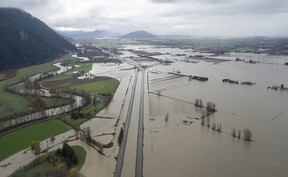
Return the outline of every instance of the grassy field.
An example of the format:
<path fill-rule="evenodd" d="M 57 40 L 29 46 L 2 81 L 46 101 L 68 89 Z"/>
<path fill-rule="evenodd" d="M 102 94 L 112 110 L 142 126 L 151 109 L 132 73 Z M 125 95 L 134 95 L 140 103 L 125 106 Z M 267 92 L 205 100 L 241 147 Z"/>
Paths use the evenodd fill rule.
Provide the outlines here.
<path fill-rule="evenodd" d="M 119 83 L 119 81 L 111 78 L 111 79 L 104 80 L 100 81 L 87 83 L 83 84 L 75 85 L 72 87 L 78 90 L 83 90 L 87 92 L 92 96 L 99 94 L 108 94 L 112 93 L 114 94 L 118 87 Z"/>
<path fill-rule="evenodd" d="M 38 173 L 44 175 L 46 171 L 51 169 L 52 170 L 56 168 L 56 166 L 53 166 L 50 161 L 49 163 L 47 160 L 44 160 L 49 156 L 46 154 L 40 157 L 40 161 L 44 161 L 42 163 L 35 167 L 29 170 L 20 176 L 27 177 L 33 176 L 33 174 Z M 71 168 L 77 168 L 79 172 L 80 170 L 83 165 L 85 161 L 86 156 L 86 152 L 83 147 L 77 146 L 72 146 L 73 149 L 76 154 L 76 155 L 78 159 L 78 163 L 74 166 Z M 56 152 L 54 151 L 50 153 L 52 154 Z"/>
<path fill-rule="evenodd" d="M 47 106 L 47 108 L 55 107 L 60 106 L 64 104 L 69 104 L 70 99 L 69 101 L 69 99 L 61 98 L 45 97 L 41 98 L 44 100 Z"/>
<path fill-rule="evenodd" d="M 27 76 L 29 76 L 42 72 L 47 71 L 51 71 L 57 69 L 52 65 L 53 63 L 51 62 L 39 65 L 32 66 L 21 69 L 18 70 L 16 76 L 6 80 L 0 81 L 0 92 L 1 100 L 0 98 L 1 113 L 0 118 L 9 115 L 13 113 L 17 113 L 28 110 L 27 109 L 29 104 L 27 100 L 23 97 L 5 92 L 4 91 L 4 86 L 7 85 L 15 83 L 21 81 L 21 79 Z"/>
<path fill-rule="evenodd" d="M 15 131 L 0 137 L 0 145 L 1 149 L 0 154 L 0 161 L 12 155 L 17 152 L 26 148 L 30 147 L 32 140 L 42 141 L 52 136 L 53 135 L 54 136 L 65 132 L 71 129 L 71 127 L 70 127 L 59 120 L 51 120 L 37 124 L 32 125 Z"/>
<path fill-rule="evenodd" d="M 92 64 L 90 63 L 72 63 L 74 64 L 70 66 L 74 66 L 74 68 L 71 68 L 73 69 L 67 71 L 66 73 L 71 73 L 77 71 L 80 73 L 85 73 L 89 72 L 92 68 Z M 65 74 L 61 74 L 51 78 L 46 79 L 46 81 L 65 80 L 63 79 L 66 79 L 73 78 L 73 74 L 67 74 L 63 73 Z M 76 65 L 78 67 L 75 67 Z"/>
<path fill-rule="evenodd" d="M 73 119 L 71 118 L 71 114 L 67 114 L 69 115 L 62 116 L 60 119 L 66 124 L 72 127 L 78 127 L 76 126 L 80 125 L 90 119 L 86 118 L 81 118 Z"/>
<path fill-rule="evenodd" d="M 94 115 L 100 111 L 105 107 L 105 104 L 102 102 L 98 103 L 96 104 L 98 105 L 92 105 L 92 104 L 88 106 L 83 109 L 84 114 L 90 113 L 90 114 Z"/>
<path fill-rule="evenodd" d="M 85 149 L 79 146 L 72 146 L 72 147 L 74 150 L 78 159 L 78 164 L 75 165 L 75 169 L 76 167 L 79 171 L 80 170 L 84 163 L 86 158 L 86 151 L 84 150 Z"/>
<path fill-rule="evenodd" d="M 1 149 L 0 154 L 0 161 L 19 151 L 29 147 L 31 144 L 32 140 L 42 141 L 52 136 L 63 133 L 71 129 L 71 127 L 65 124 L 59 120 L 51 120 L 41 123 L 32 125 L 15 131 L 0 137 L 0 145 Z M 73 87 L 76 89 L 83 90 L 87 92 L 93 96 L 99 94 L 114 94 L 116 91 L 120 81 L 110 78 L 112 79 L 103 80 L 92 82 L 75 85 Z M 90 113 L 90 115 L 94 115 L 104 108 L 104 103 L 100 103 L 96 105 L 90 105 L 83 109 L 84 114 Z M 82 118 L 74 120 L 70 118 L 70 114 L 65 117 L 60 118 L 65 122 L 71 126 L 78 125 L 88 120 L 88 118 Z M 31 73 L 24 69 L 19 72 L 23 74 L 28 73 L 30 74 L 40 72 L 40 69 L 36 69 L 34 65 L 34 67 L 28 67 L 31 69 Z M 49 105 L 52 105 L 59 102 L 59 100 L 54 98 L 49 98 L 45 100 Z M 21 79 L 18 75 L 4 82 L 7 84 L 8 82 L 15 83 Z M 42 71 L 44 70 L 44 66 L 47 66 L 46 70 L 50 69 L 54 69 L 50 64 L 43 65 Z M 8 95 L 7 98 L 15 96 L 7 93 L 3 94 L 4 95 Z M 12 101 L 19 102 L 20 96 L 16 96 L 18 98 Z M 23 98 L 24 100 L 22 104 L 25 102 L 27 107 L 27 101 Z M 18 109 L 21 111 L 25 110 L 25 105 L 22 109 Z M 1 83 L 3 88 L 5 84 L 1 82 Z M 62 104 L 62 98 L 61 101 Z"/>
<path fill-rule="evenodd" d="M 255 52 L 255 48 L 254 50 L 252 47 L 246 46 L 248 47 L 240 47 L 233 50 L 236 52 L 244 53 L 251 52 Z"/>
<path fill-rule="evenodd" d="M 111 78 L 111 79 L 104 80 L 90 83 L 76 85 L 74 86 L 73 87 L 80 90 L 82 89 L 87 92 L 91 95 L 96 95 L 100 93 L 115 93 L 118 87 L 119 83 L 119 81 Z M 105 106 L 104 102 L 100 102 L 95 105 L 91 104 L 82 109 L 83 113 L 86 115 L 90 114 L 92 116 L 96 115 L 96 114 L 102 110 Z M 89 117 L 84 118 L 72 119 L 70 114 L 62 117 L 60 118 L 67 124 L 73 127 L 77 126 L 83 123 L 88 120 L 89 120 Z M 103 99 L 105 98 L 103 95 Z"/>

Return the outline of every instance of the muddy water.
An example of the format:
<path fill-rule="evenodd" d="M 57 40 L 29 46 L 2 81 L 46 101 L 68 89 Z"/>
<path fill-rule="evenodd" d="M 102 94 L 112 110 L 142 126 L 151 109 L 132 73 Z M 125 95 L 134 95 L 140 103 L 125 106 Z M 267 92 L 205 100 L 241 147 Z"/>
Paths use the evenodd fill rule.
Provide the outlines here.
<path fill-rule="evenodd" d="M 205 105 L 207 101 L 215 101 L 217 112 L 210 118 L 212 122 L 222 124 L 222 134 L 200 124 L 200 120 L 192 119 L 201 115 L 197 109 L 190 104 L 149 93 L 149 110 L 150 118 L 145 120 L 144 161 L 144 176 L 169 176 L 173 177 L 178 176 L 245 176 L 287 176 L 288 158 L 287 128 L 288 122 L 288 92 L 266 89 L 267 86 L 285 84 L 287 85 L 288 77 L 287 66 L 275 64 L 250 64 L 231 61 L 217 64 L 201 62 L 197 64 L 176 62 L 168 66 L 155 66 L 149 69 L 164 72 L 179 70 L 182 74 L 206 76 L 210 78 L 208 82 L 190 81 L 186 78 L 166 79 L 158 79 L 167 77 L 167 74 L 149 74 L 150 90 L 156 92 L 160 89 L 163 95 L 194 103 L 196 98 L 202 99 Z M 241 131 L 246 128 L 251 129 L 253 142 L 248 142 L 234 138 L 230 135 L 233 128 Z M 282 57 L 273 57 L 258 55 L 249 55 L 249 59 L 264 61 L 271 63 L 283 63 L 286 59 Z M 256 82 L 254 86 L 234 85 L 222 83 L 223 78 L 228 78 L 234 80 Z M 193 120 L 192 124 L 183 124 L 183 120 Z M 167 123 L 164 118 L 166 113 L 170 113 Z"/>

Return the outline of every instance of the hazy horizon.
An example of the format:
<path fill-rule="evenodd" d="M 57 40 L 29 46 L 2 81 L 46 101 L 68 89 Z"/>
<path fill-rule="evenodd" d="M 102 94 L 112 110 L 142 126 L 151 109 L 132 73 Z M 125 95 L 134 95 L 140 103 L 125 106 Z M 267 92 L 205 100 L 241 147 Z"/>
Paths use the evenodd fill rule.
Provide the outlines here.
<path fill-rule="evenodd" d="M 214 37 L 224 36 L 231 37 L 264 36 L 288 36 L 288 24 L 283 22 L 288 18 L 288 1 L 276 0 L 174 0 L 121 0 L 123 1 L 109 0 L 104 1 L 98 0 L 84 0 L 80 1 L 74 0 L 63 0 L 59 1 L 45 0 L 4 0 L 0 3 L 0 7 L 13 7 L 22 9 L 43 21 L 51 27 L 60 31 L 84 31 L 107 30 L 122 34 L 125 34 L 133 31 L 144 30 L 157 35 L 209 36 Z"/>

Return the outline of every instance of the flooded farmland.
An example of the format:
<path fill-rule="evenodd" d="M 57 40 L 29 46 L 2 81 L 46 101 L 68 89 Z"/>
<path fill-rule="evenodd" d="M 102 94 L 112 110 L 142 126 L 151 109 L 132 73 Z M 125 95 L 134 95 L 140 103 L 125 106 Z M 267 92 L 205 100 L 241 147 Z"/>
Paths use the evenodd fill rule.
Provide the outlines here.
<path fill-rule="evenodd" d="M 288 60 L 282 57 L 272 57 L 252 54 L 248 55 L 231 54 L 230 58 L 247 57 L 251 60 L 262 61 L 267 63 L 250 64 L 243 62 L 230 61 L 219 63 L 204 62 L 192 63 L 180 62 L 179 60 L 167 66 L 160 65 L 149 68 L 148 72 L 149 78 L 149 118 L 145 119 L 144 160 L 144 176 L 204 176 L 286 176 L 288 164 L 288 144 L 286 140 L 288 117 L 288 91 L 267 89 L 268 86 L 286 84 L 288 80 L 288 73 L 287 66 L 278 64 Z M 205 106 L 207 101 L 215 102 L 217 111 L 209 116 L 210 124 L 222 124 L 222 132 L 215 131 L 205 125 L 201 125 L 199 109 L 192 104 L 197 99 L 201 99 Z M 243 131 L 246 127 L 250 129 L 253 135 L 251 143 L 231 136 L 232 130 L 241 131 L 243 136 Z M 196 80 L 190 80 L 186 77 L 173 77 L 169 72 L 177 71 L 183 74 L 209 77 L 209 81 L 203 82 Z M 223 78 L 228 78 L 239 81 L 248 81 L 256 84 L 251 86 L 238 84 L 222 83 Z M 164 119 L 168 113 L 169 119 Z"/>
<path fill-rule="evenodd" d="M 144 111 L 143 176 L 155 177 L 164 176 L 170 177 L 193 176 L 205 177 L 210 176 L 234 176 L 238 177 L 247 176 L 262 176 L 266 177 L 273 176 L 283 177 L 287 175 L 288 157 L 287 127 L 288 123 L 288 93 L 287 89 L 288 69 L 284 64 L 288 59 L 281 56 L 273 56 L 254 54 L 244 54 L 232 53 L 221 56 L 214 56 L 208 53 L 202 53 L 174 48 L 165 48 L 149 46 L 127 46 L 121 58 L 124 62 L 120 64 L 94 63 L 89 75 L 114 77 L 119 80 L 120 84 L 109 105 L 88 121 L 82 124 L 81 128 L 89 127 L 94 140 L 106 145 L 113 143 L 111 147 L 103 148 L 103 155 L 91 147 L 77 141 L 71 143 L 80 145 L 85 148 L 89 155 L 86 156 L 86 161 L 80 172 L 86 176 L 115 176 L 115 168 L 119 155 L 118 137 L 121 129 L 125 127 L 131 99 L 133 99 L 130 125 L 127 137 L 127 144 L 123 161 L 121 176 L 135 176 L 138 149 L 137 134 L 139 127 L 139 111 L 141 107 L 141 83 L 144 79 Z M 150 58 L 140 57 L 130 49 L 144 51 L 151 56 Z M 252 133 L 251 141 L 244 141 L 244 129 L 249 129 Z M 215 104 L 215 112 L 207 112 L 207 102 Z M 70 131 L 66 134 L 59 135 L 59 142 L 75 133 Z M 196 100 L 201 100 L 203 106 L 195 106 Z M 141 65 L 147 69 L 137 71 L 138 65 Z M 205 58 L 189 57 L 195 55 L 205 55 Z M 20 153 L 17 154 L 25 159 L 29 158 Z M 13 166 L 5 171 L 10 174 Z M 13 160 L 13 165 L 17 165 L 17 160 Z M 222 81 L 227 78 L 231 83 Z M 135 87 L 135 99 L 132 91 Z M 237 135 L 232 136 L 234 129 Z M 9 158 L 3 162 L 11 162 Z M 236 58 L 243 60 L 236 62 Z M 209 80 L 201 81 L 205 77 Z M 203 114 L 205 119 L 202 123 Z M 134 83 L 135 78 L 139 79 Z M 237 137 L 240 131 L 240 138 Z M 256 63 L 248 62 L 252 60 Z M 165 63 L 161 61 L 170 61 Z"/>

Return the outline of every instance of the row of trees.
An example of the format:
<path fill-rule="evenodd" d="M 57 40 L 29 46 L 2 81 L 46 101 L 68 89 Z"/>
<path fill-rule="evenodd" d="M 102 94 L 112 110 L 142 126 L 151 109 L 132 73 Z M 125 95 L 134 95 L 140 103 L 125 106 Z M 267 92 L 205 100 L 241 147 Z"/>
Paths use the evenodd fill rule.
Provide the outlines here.
<path fill-rule="evenodd" d="M 212 129 L 213 130 L 220 132 L 222 131 L 222 124 L 217 124 L 214 122 L 213 122 L 211 127 L 210 123 L 210 119 L 207 115 L 206 117 L 206 112 L 202 112 L 201 119 L 200 118 L 201 122 L 201 125 L 204 125 L 202 126 L 206 125 L 207 127 Z"/>
<path fill-rule="evenodd" d="M 17 113 L 1 118 L 0 123 L 0 132 L 4 132 L 5 131 L 30 122 L 37 119 L 35 117 L 35 119 L 33 117 L 26 120 L 27 116 L 29 117 L 33 113 L 34 113 L 45 110 L 46 104 L 44 100 L 43 100 L 41 96 L 36 94 L 37 95 L 28 95 L 27 98 L 30 102 L 32 106 L 33 105 L 36 107 L 32 110 L 28 110 L 23 112 Z M 82 90 L 77 90 L 69 88 L 66 88 L 61 90 L 61 97 L 65 98 L 69 98 L 71 100 L 70 103 L 71 109 L 73 109 L 87 106 L 91 101 L 90 95 L 86 92 Z M 73 99 L 73 95 L 78 95 L 82 97 L 81 102 L 79 105 L 74 105 L 75 100 Z M 65 112 L 66 107 L 64 105 L 58 107 L 62 110 L 64 110 L 61 112 Z M 40 119 L 44 119 L 48 117 L 44 114 L 39 118 L 36 120 Z M 57 91 L 61 89 L 52 89 L 52 91 L 59 92 Z M 6 87 L 7 89 L 11 87 Z M 21 93 L 17 92 L 15 92 L 19 94 Z M 111 96 L 110 98 L 109 102 L 111 100 Z"/>
<path fill-rule="evenodd" d="M 210 114 L 214 113 L 216 110 L 216 104 L 214 102 L 208 101 L 206 105 L 207 114 L 209 115 Z M 203 102 L 201 99 L 196 99 L 195 102 L 195 106 L 198 107 L 204 107 Z"/>
<path fill-rule="evenodd" d="M 24 85 L 27 90 L 38 89 L 40 89 L 41 88 L 40 83 L 38 79 L 34 79 L 32 80 L 28 78 L 24 80 Z"/>
<path fill-rule="evenodd" d="M 212 129 L 213 130 L 220 132 L 222 132 L 222 124 L 216 124 L 218 123 L 213 122 L 211 128 L 210 125 L 210 119 L 207 115 L 206 117 L 206 113 L 207 112 L 203 111 L 201 117 L 201 125 L 206 125 L 207 127 Z M 250 129 L 247 128 L 243 130 L 243 137 L 245 141 L 252 141 L 252 133 Z M 231 135 L 236 138 L 241 138 L 241 130 L 237 130 L 239 131 L 237 133 L 235 127 L 232 131 Z"/>
<path fill-rule="evenodd" d="M 252 141 L 252 133 L 250 129 L 247 128 L 243 130 L 243 139 L 246 141 Z M 240 140 L 241 136 L 241 130 L 238 130 L 238 131 L 237 135 L 236 132 L 235 127 L 232 131 L 231 135 L 236 138 L 239 138 Z"/>

